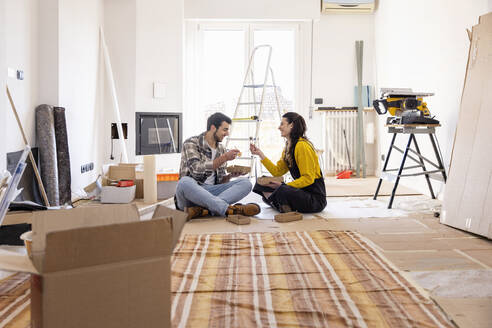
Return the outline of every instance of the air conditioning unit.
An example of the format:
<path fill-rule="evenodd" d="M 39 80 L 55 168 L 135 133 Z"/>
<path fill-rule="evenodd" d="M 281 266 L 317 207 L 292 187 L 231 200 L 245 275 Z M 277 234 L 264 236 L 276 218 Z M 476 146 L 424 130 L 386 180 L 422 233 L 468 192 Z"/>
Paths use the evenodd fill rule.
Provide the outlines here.
<path fill-rule="evenodd" d="M 375 6 L 375 0 L 321 0 L 321 12 L 326 14 L 341 13 L 373 13 Z"/>

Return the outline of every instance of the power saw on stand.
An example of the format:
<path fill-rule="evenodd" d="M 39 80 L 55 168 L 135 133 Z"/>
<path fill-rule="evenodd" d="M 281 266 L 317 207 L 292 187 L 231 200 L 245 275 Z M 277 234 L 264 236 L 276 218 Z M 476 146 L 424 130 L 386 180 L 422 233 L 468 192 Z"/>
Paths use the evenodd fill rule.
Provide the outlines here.
<path fill-rule="evenodd" d="M 382 115 L 388 112 L 393 116 L 387 118 L 387 124 L 439 124 L 439 121 L 430 116 L 430 112 L 425 101 L 423 101 L 423 97 L 432 96 L 434 93 L 413 92 L 411 88 L 380 88 L 381 95 L 380 99 L 373 101 L 373 105 L 378 114 Z"/>

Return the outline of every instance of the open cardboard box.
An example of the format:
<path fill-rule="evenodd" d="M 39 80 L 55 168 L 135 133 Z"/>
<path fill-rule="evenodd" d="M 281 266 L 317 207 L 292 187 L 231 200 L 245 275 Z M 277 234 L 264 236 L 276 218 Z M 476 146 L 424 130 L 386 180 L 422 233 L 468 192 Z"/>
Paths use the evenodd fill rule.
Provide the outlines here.
<path fill-rule="evenodd" d="M 109 180 L 121 180 L 123 179 L 134 180 L 135 186 L 135 198 L 140 199 L 144 199 L 143 184 L 143 178 L 137 177 L 136 166 L 139 164 L 127 164 L 121 163 L 118 165 L 110 165 L 107 172 L 104 172 L 104 175 L 102 179 L 102 183 L 103 187 L 109 185 Z"/>
<path fill-rule="evenodd" d="M 32 263 L 29 257 L 5 251 L 0 252 L 0 269 L 28 272 L 33 273 L 31 281 L 31 326 L 35 328 L 74 327 L 169 327 L 171 298 L 170 287 L 170 258 L 186 219 L 186 213 L 159 206 L 150 220 L 141 221 L 136 207 L 132 205 L 102 205 L 64 210 L 34 211 L 33 223 L 32 254 Z"/>

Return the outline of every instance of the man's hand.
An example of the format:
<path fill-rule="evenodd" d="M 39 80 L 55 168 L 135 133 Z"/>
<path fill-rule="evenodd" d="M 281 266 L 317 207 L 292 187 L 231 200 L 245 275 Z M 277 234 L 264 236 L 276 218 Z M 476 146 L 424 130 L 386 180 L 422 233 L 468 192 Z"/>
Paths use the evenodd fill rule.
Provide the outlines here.
<path fill-rule="evenodd" d="M 238 177 L 242 174 L 238 172 L 234 172 L 224 176 L 221 182 L 221 183 L 225 183 L 229 182 L 232 178 Z"/>
<path fill-rule="evenodd" d="M 240 152 L 238 149 L 233 149 L 226 152 L 213 160 L 213 168 L 214 170 L 223 165 L 225 162 L 233 160 L 237 157 Z"/>
<path fill-rule="evenodd" d="M 273 189 L 277 189 L 282 183 L 277 181 L 271 181 L 267 186 Z"/>
<path fill-rule="evenodd" d="M 232 149 L 223 154 L 223 155 L 226 159 L 228 161 L 234 160 L 238 155 L 241 152 L 237 149 Z"/>

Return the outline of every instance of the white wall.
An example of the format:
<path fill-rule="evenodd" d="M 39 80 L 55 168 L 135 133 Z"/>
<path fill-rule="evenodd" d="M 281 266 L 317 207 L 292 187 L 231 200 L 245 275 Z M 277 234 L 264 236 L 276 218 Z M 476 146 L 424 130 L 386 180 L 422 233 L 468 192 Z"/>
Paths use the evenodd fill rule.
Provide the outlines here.
<path fill-rule="evenodd" d="M 122 122 L 126 122 L 134 126 L 136 71 L 136 0 L 104 0 L 104 28 L 105 38 L 111 63 L 120 112 Z M 111 146 L 111 123 L 116 121 L 113 106 L 111 99 L 110 86 L 106 76 L 106 68 L 104 63 L 101 70 L 103 74 L 104 84 L 104 102 L 103 115 L 104 119 L 102 137 L 101 141 L 104 146 L 103 153 L 103 162 L 107 164 L 110 160 Z M 125 142 L 129 155 L 134 153 L 134 141 L 130 142 L 135 139 L 134 129 L 129 127 L 128 138 Z M 114 146 L 115 162 L 119 162 L 121 151 L 118 140 L 114 140 Z"/>
<path fill-rule="evenodd" d="M 144 0 L 137 0 L 136 33 L 136 68 L 137 72 L 136 89 L 136 111 L 182 111 L 183 31 L 184 27 L 183 16 L 183 1 Z M 166 94 L 164 98 L 153 98 L 153 82 L 158 82 L 166 85 Z"/>
<path fill-rule="evenodd" d="M 123 1 L 111 0 L 105 0 L 105 21 L 106 39 L 111 58 L 119 102 L 122 122 L 128 122 L 128 138 L 126 142 L 129 162 L 143 162 L 141 156 L 135 156 L 135 112 L 182 112 L 183 50 L 183 25 L 184 5 L 183 1 L 164 0 L 127 0 Z M 110 143 L 110 123 L 115 122 L 109 97 L 109 90 L 106 86 L 105 97 L 105 106 L 104 141 L 105 145 L 104 154 L 104 161 L 109 163 Z M 160 155 L 160 159 L 163 163 L 160 167 L 173 168 L 179 168 L 179 154 Z M 164 98 L 153 98 L 153 86 L 154 82 L 166 84 L 166 94 Z M 114 146 L 115 162 L 119 161 L 121 151 L 116 140 Z"/>
<path fill-rule="evenodd" d="M 35 136 L 34 129 L 35 125 L 34 109 L 38 100 L 38 35 L 37 31 L 38 25 L 38 1 L 26 0 L 21 0 L 17 1 L 5 1 L 5 66 L 2 67 L 2 74 L 9 68 L 24 71 L 24 80 L 20 80 L 10 77 L 6 79 L 15 104 L 20 120 L 22 124 L 29 143 L 34 146 Z M 17 151 L 23 149 L 24 143 L 21 133 L 19 129 L 14 115 L 9 105 L 4 103 L 5 109 L 5 152 Z M 5 165 L 5 157 L 2 161 L 2 165 Z M 3 86 L 0 93 L 5 93 Z"/>
<path fill-rule="evenodd" d="M 315 98 L 323 98 L 323 106 L 334 106 L 338 107 L 349 106 L 354 106 L 354 88 L 357 84 L 357 77 L 355 41 L 360 40 L 364 41 L 363 48 L 363 85 L 374 85 L 375 79 L 374 64 L 374 14 L 330 14 L 328 15 L 321 15 L 320 20 L 315 23 L 314 34 L 313 69 L 313 104 Z M 320 149 L 322 148 L 324 132 L 322 128 L 322 122 L 325 118 L 323 114 L 315 112 L 312 120 L 308 121 L 311 136 Z M 376 146 L 372 144 L 366 144 L 366 161 L 368 174 L 374 174 L 376 165 L 375 158 Z"/>
<path fill-rule="evenodd" d="M 485 0 L 468 1 L 465 6 L 462 0 L 441 0 L 431 1 L 419 0 L 409 1 L 381 0 L 375 15 L 376 62 L 378 87 L 410 87 L 417 91 L 435 92 L 435 96 L 427 98 L 428 106 L 432 114 L 441 121 L 442 127 L 438 129 L 437 134 L 444 157 L 446 167 L 448 167 L 458 115 L 460 101 L 466 68 L 469 44 L 466 29 L 478 23 L 479 15 L 486 13 L 491 1 Z M 403 184 L 412 185 L 422 191 L 426 191 L 425 179 L 421 177 L 413 179 L 407 178 L 401 180 Z M 387 116 L 383 116 L 380 121 L 382 144 L 381 152 L 386 154 L 390 136 L 382 126 L 382 122 Z M 432 149 L 428 139 L 422 139 L 420 149 L 432 158 Z"/>
<path fill-rule="evenodd" d="M 214 0 L 185 0 L 185 19 L 280 19 L 308 19 L 320 17 L 320 0 L 252 0 L 246 1 Z"/>
<path fill-rule="evenodd" d="M 5 93 L 0 89 L 0 172 L 6 169 L 6 145 L 7 147 L 6 138 L 6 114 L 7 106 Z M 5 58 L 6 54 L 5 39 L 5 0 L 0 0 L 0 85 L 4 86 L 7 78 L 6 63 Z"/>
<path fill-rule="evenodd" d="M 59 105 L 66 108 L 66 116 L 72 175 L 72 186 L 76 189 L 85 186 L 94 181 L 98 173 L 98 169 L 102 163 L 102 99 L 99 91 L 101 87 L 99 79 L 99 28 L 102 22 L 103 12 L 102 0 L 65 0 L 59 2 L 59 61 L 58 65 L 59 73 Z M 96 169 L 88 173 L 80 174 L 80 166 L 93 161 Z"/>
<path fill-rule="evenodd" d="M 101 161 L 100 130 L 101 116 L 97 98 L 98 88 L 99 28 L 103 9 L 101 0 L 80 1 L 72 0 L 46 0 L 42 2 L 30 0 L 1 2 L 4 6 L 5 32 L 4 37 L 0 37 L 5 42 L 5 60 L 0 62 L 2 78 L 9 67 L 23 70 L 25 79 L 21 81 L 11 78 L 7 80 L 28 140 L 31 146 L 35 146 L 35 107 L 42 103 L 65 107 L 71 160 L 72 180 L 72 189 L 80 189 L 94 180 L 96 172 L 81 174 L 79 165 L 92 162 L 98 166 Z M 5 153 L 22 149 L 23 141 L 13 114 L 5 102 L 2 90 L 2 114 L 6 118 L 1 120 L 1 168 L 5 166 Z"/>
<path fill-rule="evenodd" d="M 39 59 L 40 64 L 38 68 L 40 78 L 38 82 L 39 89 L 38 100 L 38 104 L 57 104 L 59 99 L 59 29 L 59 0 L 43 0 L 39 10 L 38 39 L 43 41 L 38 43 Z"/>

